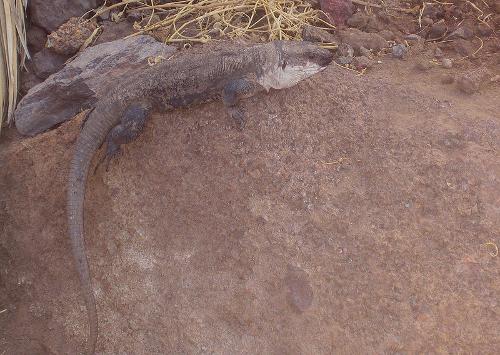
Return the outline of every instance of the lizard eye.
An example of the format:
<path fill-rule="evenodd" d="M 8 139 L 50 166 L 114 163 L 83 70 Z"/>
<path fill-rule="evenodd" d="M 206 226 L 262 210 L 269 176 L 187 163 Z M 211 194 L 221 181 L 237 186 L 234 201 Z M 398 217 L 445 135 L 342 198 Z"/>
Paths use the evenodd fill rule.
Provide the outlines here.
<path fill-rule="evenodd" d="M 284 60 L 281 66 L 282 69 L 284 70 L 285 69 L 287 65 L 287 61 L 285 60 Z"/>

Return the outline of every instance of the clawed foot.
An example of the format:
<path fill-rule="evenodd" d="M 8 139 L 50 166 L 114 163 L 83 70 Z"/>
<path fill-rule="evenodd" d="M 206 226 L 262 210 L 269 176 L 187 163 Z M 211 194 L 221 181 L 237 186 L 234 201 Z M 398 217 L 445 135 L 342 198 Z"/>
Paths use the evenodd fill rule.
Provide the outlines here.
<path fill-rule="evenodd" d="M 113 146 L 108 144 L 108 146 L 105 153 L 99 161 L 94 169 L 94 175 L 101 164 L 104 164 L 105 170 L 107 173 L 109 170 L 109 165 L 111 161 L 121 155 L 121 150 L 119 146 Z"/>
<path fill-rule="evenodd" d="M 110 161 L 117 157 L 121 154 L 121 150 L 119 146 L 117 145 L 113 145 L 108 143 L 106 154 L 104 158 L 105 171 L 108 172 L 109 168 Z"/>

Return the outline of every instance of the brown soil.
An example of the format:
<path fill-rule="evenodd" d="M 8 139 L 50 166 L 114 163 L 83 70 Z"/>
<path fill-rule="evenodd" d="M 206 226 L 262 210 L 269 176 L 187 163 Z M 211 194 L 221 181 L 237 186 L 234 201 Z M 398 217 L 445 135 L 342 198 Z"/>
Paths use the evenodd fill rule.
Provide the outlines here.
<path fill-rule="evenodd" d="M 89 180 L 86 204 L 86 239 L 100 321 L 99 353 L 108 354 L 209 354 L 449 353 L 495 354 L 500 346 L 500 256 L 493 257 L 494 244 L 500 245 L 499 85 L 486 87 L 481 93 L 466 97 L 452 85 L 441 85 L 442 67 L 419 73 L 413 69 L 414 63 L 384 58 L 385 63 L 362 76 L 333 65 L 322 74 L 294 88 L 247 100 L 248 125 L 242 132 L 234 129 L 219 103 L 154 116 L 141 138 L 128 145 L 106 173 L 101 167 Z M 79 119 L 32 139 L 22 139 L 12 130 L 5 131 L 0 142 L 0 354 L 73 354 L 84 345 L 87 322 L 66 231 L 65 186 L 73 145 L 79 130 Z"/>

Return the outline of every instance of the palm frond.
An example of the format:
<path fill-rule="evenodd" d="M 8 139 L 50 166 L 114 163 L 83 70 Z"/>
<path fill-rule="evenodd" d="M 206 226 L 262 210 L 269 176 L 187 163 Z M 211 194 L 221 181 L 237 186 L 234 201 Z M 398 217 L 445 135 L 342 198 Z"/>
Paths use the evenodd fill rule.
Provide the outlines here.
<path fill-rule="evenodd" d="M 11 122 L 17 101 L 18 87 L 18 79 L 19 67 L 23 65 L 28 52 L 26 40 L 25 23 L 25 9 L 27 4 L 27 0 L 1 0 L 0 3 L 0 130 L 4 122 Z"/>

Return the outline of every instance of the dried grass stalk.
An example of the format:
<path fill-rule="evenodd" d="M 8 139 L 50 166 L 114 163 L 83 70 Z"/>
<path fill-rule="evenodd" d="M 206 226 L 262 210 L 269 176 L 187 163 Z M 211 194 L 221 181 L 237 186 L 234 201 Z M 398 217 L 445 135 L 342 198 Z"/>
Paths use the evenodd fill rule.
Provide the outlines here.
<path fill-rule="evenodd" d="M 143 21 L 135 24 L 137 32 L 132 35 L 148 32 L 162 32 L 165 43 L 182 42 L 186 43 L 203 42 L 224 38 L 243 38 L 261 41 L 269 41 L 277 39 L 286 40 L 300 40 L 304 26 L 309 25 L 325 29 L 331 29 L 335 27 L 326 21 L 326 17 L 322 11 L 313 9 L 310 4 L 302 0 L 182 0 L 156 5 L 149 1 L 123 0 L 119 3 L 99 9 L 96 16 L 110 10 L 128 8 L 145 14 Z"/>
<path fill-rule="evenodd" d="M 10 122 L 12 119 L 17 100 L 18 88 L 18 70 L 19 66 L 23 66 L 25 58 L 28 54 L 24 21 L 25 17 L 25 9 L 27 5 L 27 0 L 1 0 L 0 3 L 0 130 L 4 121 Z"/>

